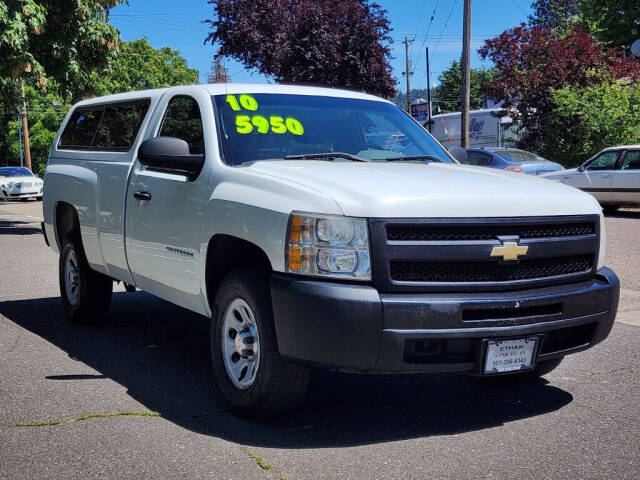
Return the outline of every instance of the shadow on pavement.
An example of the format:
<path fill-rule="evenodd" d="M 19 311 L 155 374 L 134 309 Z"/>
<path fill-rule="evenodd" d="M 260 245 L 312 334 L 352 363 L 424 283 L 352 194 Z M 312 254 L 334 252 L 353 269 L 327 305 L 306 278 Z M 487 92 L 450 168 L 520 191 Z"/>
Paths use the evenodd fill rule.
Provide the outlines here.
<path fill-rule="evenodd" d="M 208 319 L 142 293 L 115 293 L 108 323 L 95 327 L 73 325 L 66 319 L 58 297 L 0 302 L 0 313 L 16 324 L 34 333 L 68 353 L 70 357 L 84 363 L 128 389 L 128 394 L 151 410 L 158 411 L 167 419 L 189 430 L 247 445 L 278 448 L 342 447 L 437 435 L 447 435 L 499 426 L 503 423 L 558 410 L 572 401 L 572 395 L 541 380 L 533 383 L 513 382 L 502 379 L 482 379 L 459 375 L 350 375 L 316 371 L 309 394 L 301 406 L 285 417 L 266 422 L 241 419 L 228 412 L 215 387 L 209 355 Z M 51 381 L 83 381 L 68 375 L 46 376 Z"/>
<path fill-rule="evenodd" d="M 640 209 L 621 209 L 614 212 L 605 214 L 605 217 L 622 218 L 631 218 L 640 219 Z"/>
<path fill-rule="evenodd" d="M 0 221 L 0 235 L 26 235 L 41 234 L 42 232 L 40 228 L 32 226 L 36 222 L 25 222 L 15 220 L 17 221 Z"/>

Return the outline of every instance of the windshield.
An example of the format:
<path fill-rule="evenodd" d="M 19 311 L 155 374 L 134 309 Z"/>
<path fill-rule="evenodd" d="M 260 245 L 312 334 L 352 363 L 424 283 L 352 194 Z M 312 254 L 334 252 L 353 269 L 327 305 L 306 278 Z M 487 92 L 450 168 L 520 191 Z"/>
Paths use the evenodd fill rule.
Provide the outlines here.
<path fill-rule="evenodd" d="M 233 94 L 212 97 L 217 111 L 223 157 L 226 163 L 234 165 L 265 159 L 279 159 L 292 155 L 326 154 L 332 152 L 338 152 L 374 161 L 384 161 L 388 158 L 425 156 L 434 158 L 414 159 L 418 161 L 438 161 L 453 163 L 451 158 L 438 143 L 434 140 L 415 122 L 399 108 L 386 102 L 334 97 L 280 94 Z M 335 161 L 351 161 L 346 155 Z"/>
<path fill-rule="evenodd" d="M 547 162 L 548 160 L 536 154 L 530 152 L 514 149 L 510 150 L 498 150 L 494 152 L 503 158 L 511 162 Z"/>
<path fill-rule="evenodd" d="M 0 177 L 13 177 L 28 176 L 30 177 L 34 175 L 27 169 L 22 167 L 0 167 Z"/>

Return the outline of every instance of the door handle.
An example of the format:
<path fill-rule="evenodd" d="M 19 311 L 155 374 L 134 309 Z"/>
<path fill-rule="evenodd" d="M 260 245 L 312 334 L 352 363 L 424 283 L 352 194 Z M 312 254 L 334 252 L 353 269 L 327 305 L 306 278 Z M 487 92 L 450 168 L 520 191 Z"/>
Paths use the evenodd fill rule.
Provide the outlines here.
<path fill-rule="evenodd" d="M 602 173 L 601 178 L 609 178 L 610 176 L 610 174 L 603 174 Z"/>
<path fill-rule="evenodd" d="M 150 201 L 152 197 L 151 193 L 144 191 L 134 192 L 133 196 L 135 199 L 143 201 Z"/>

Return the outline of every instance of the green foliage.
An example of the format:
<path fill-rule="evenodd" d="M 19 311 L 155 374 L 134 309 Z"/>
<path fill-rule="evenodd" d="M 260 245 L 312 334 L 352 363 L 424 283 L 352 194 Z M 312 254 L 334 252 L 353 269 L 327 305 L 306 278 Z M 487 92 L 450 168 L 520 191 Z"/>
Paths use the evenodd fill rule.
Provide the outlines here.
<path fill-rule="evenodd" d="M 437 103 L 442 111 L 441 113 L 456 112 L 461 112 L 462 84 L 462 74 L 460 62 L 454 59 L 449 68 L 442 72 L 438 78 L 439 86 L 433 91 L 434 104 Z M 477 69 L 471 68 L 470 97 L 470 106 L 471 110 L 482 109 L 484 102 L 484 96 L 481 90 L 481 86 L 483 82 L 490 82 L 495 72 L 491 70 Z"/>
<path fill-rule="evenodd" d="M 134 90 L 140 90 L 198 83 L 198 70 L 189 68 L 184 57 L 180 56 L 179 51 L 166 47 L 156 49 L 150 45 L 145 37 L 121 44 L 119 53 L 112 59 L 103 71 L 91 73 L 92 92 L 97 96 Z"/>
<path fill-rule="evenodd" d="M 556 90 L 552 96 L 555 107 L 547 122 L 544 130 L 546 134 L 544 156 L 568 166 L 579 165 L 591 156 L 604 148 L 619 145 L 640 143 L 640 82 L 627 86 L 614 83 L 603 83 L 598 85 L 580 88 L 566 87 Z"/>
<path fill-rule="evenodd" d="M 640 2 L 636 0 L 581 0 L 579 6 L 579 24 L 597 38 L 602 43 L 609 46 L 623 46 L 628 48 L 635 40 L 640 39 Z"/>
<path fill-rule="evenodd" d="M 51 145 L 59 126 L 70 106 L 63 101 L 59 96 L 51 92 L 44 94 L 32 87 L 27 86 L 25 90 L 27 104 L 29 105 L 29 113 L 28 118 L 29 122 L 30 144 L 32 160 L 32 168 L 34 173 L 43 175 Z M 18 125 L 17 110 L 0 134 L 0 144 L 5 143 L 7 152 L 6 159 L 2 159 L 2 163 L 18 165 L 20 160 L 20 146 L 18 136 Z"/>
<path fill-rule="evenodd" d="M 100 73 L 93 72 L 89 74 L 90 84 L 80 88 L 85 96 L 90 92 L 98 96 L 127 91 L 198 83 L 198 70 L 188 68 L 186 59 L 179 55 L 179 51 L 166 47 L 155 49 L 143 38 L 130 42 L 121 44 L 121 48 Z M 51 81 L 46 92 L 32 86 L 26 86 L 26 102 L 28 106 L 28 115 L 33 173 L 43 175 L 51 146 L 60 125 L 72 102 L 64 99 L 77 97 L 80 93 L 74 92 L 67 96 L 57 93 L 62 90 L 56 82 Z M 14 107 L 0 102 L 0 164 L 19 164 L 20 154 L 17 113 Z"/>
<path fill-rule="evenodd" d="M 582 0 L 534 0 L 531 6 L 533 13 L 528 19 L 531 26 L 538 27 L 548 28 L 560 33 L 564 33 L 574 25 L 578 19 L 579 6 Z"/>
<path fill-rule="evenodd" d="M 68 95 L 81 96 L 89 86 L 90 72 L 105 66 L 109 58 L 117 52 L 118 30 L 108 23 L 108 9 L 124 1 L 122 0 L 78 0 L 72 1 L 50 0 L 5 0 L 0 3 L 0 88 L 0 102 L 7 104 L 15 104 L 17 79 L 22 79 L 44 90 L 48 82 L 54 80 L 64 97 Z"/>
<path fill-rule="evenodd" d="M 455 112 L 461 111 L 462 84 L 462 75 L 460 61 L 454 60 L 448 68 L 439 75 L 438 79 L 439 85 L 431 90 L 432 100 L 433 114 Z M 481 89 L 483 82 L 491 82 L 496 70 L 477 69 L 471 68 L 471 75 L 470 104 L 472 110 L 483 108 L 485 97 Z M 404 109 L 406 109 L 406 93 L 399 92 L 393 100 L 394 103 Z M 427 99 L 427 89 L 412 89 L 412 102 L 420 98 Z"/>

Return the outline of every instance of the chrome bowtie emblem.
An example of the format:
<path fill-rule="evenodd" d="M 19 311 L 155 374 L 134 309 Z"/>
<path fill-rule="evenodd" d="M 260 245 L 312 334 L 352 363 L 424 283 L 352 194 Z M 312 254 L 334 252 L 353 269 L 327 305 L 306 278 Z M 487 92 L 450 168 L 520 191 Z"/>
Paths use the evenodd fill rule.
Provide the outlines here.
<path fill-rule="evenodd" d="M 490 257 L 501 257 L 505 261 L 513 261 L 518 260 L 519 257 L 527 254 L 529 246 L 523 246 L 514 241 L 504 241 L 501 246 L 494 246 L 490 253 Z"/>

